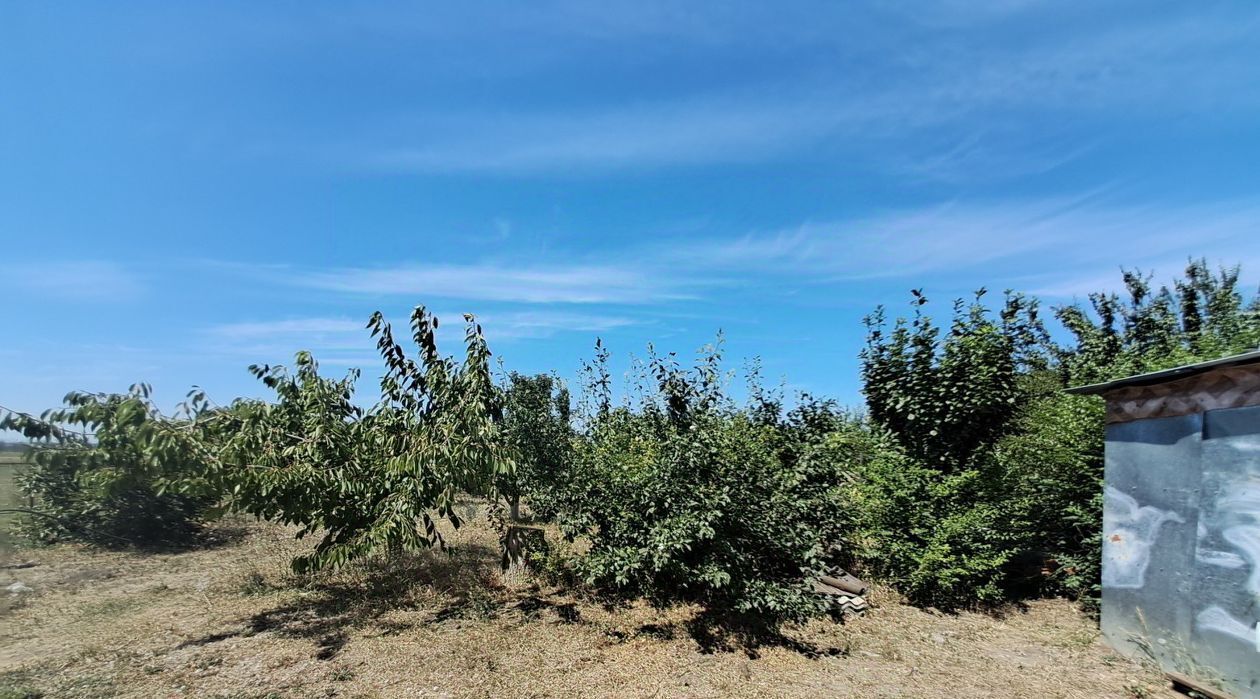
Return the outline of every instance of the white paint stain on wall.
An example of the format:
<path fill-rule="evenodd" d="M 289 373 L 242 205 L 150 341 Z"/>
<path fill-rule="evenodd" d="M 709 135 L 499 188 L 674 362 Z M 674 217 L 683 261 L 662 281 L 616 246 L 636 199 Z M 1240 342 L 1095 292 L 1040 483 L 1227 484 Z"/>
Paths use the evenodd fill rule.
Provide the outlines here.
<path fill-rule="evenodd" d="M 1200 541 L 1212 530 L 1218 530 L 1222 539 L 1231 545 L 1238 553 L 1204 550 L 1196 551 L 1196 559 L 1201 562 L 1228 568 L 1241 568 L 1250 564 L 1250 574 L 1245 584 L 1246 590 L 1260 601 L 1260 484 L 1254 477 L 1237 480 L 1223 484 L 1222 493 L 1216 500 L 1210 523 L 1200 522 Z M 1199 631 L 1212 631 L 1224 634 L 1255 647 L 1260 653 L 1260 627 L 1246 620 L 1239 619 L 1221 606 L 1213 605 L 1202 610 L 1196 617 L 1196 626 Z"/>
<path fill-rule="evenodd" d="M 1199 518 L 1197 536 L 1196 559 L 1198 563 L 1233 569 L 1244 567 L 1250 561 L 1253 573 L 1249 586 L 1252 592 L 1260 594 L 1260 532 L 1260 522 L 1260 485 L 1250 479 L 1226 483 L 1223 489 L 1225 494 L 1217 498 L 1214 509 L 1210 513 L 1206 512 Z M 1223 538 L 1245 554 L 1207 548 L 1205 542 L 1213 530 L 1220 531 Z"/>
<path fill-rule="evenodd" d="M 1229 438 L 1231 448 L 1244 453 L 1260 453 L 1260 434 L 1252 434 L 1250 435 L 1234 435 Z"/>
<path fill-rule="evenodd" d="M 1245 586 L 1251 594 L 1260 596 L 1260 481 L 1252 477 L 1232 481 L 1223 485 L 1221 495 L 1217 498 L 1211 524 L 1213 528 L 1219 529 L 1222 538 L 1235 549 L 1237 555 L 1251 565 L 1251 573 Z"/>
<path fill-rule="evenodd" d="M 1104 494 L 1103 587 L 1139 589 L 1145 585 L 1145 573 L 1150 561 L 1151 550 L 1165 522 L 1184 523 L 1184 519 L 1175 512 L 1148 506 L 1142 506 L 1131 496 L 1112 486 L 1105 486 Z"/>
<path fill-rule="evenodd" d="M 1231 569 L 1236 569 L 1241 568 L 1247 565 L 1246 560 L 1233 552 L 1204 549 L 1196 549 L 1196 561 L 1201 564 L 1214 566 Z"/>
<path fill-rule="evenodd" d="M 1255 644 L 1260 651 L 1260 639 L 1255 628 L 1235 618 L 1221 607 L 1216 605 L 1203 609 L 1196 617 L 1196 625 L 1200 631 L 1215 631 L 1229 636 L 1249 644 Z"/>
<path fill-rule="evenodd" d="M 1247 588 L 1253 595 L 1260 596 L 1260 527 L 1252 526 L 1235 526 L 1225 529 L 1222 533 L 1223 538 L 1239 549 L 1250 562 L 1251 566 L 1251 573 L 1248 579 Z"/>
<path fill-rule="evenodd" d="M 1227 485 L 1224 493 L 1217 499 L 1217 507 L 1220 512 L 1228 512 L 1244 518 L 1250 518 L 1260 525 L 1260 483 L 1252 478 L 1246 478 L 1245 480 L 1235 481 Z"/>
<path fill-rule="evenodd" d="M 1197 539 L 1195 551 L 1195 559 L 1198 564 L 1207 565 L 1230 569 L 1238 569 L 1247 565 L 1246 559 L 1232 552 L 1209 548 L 1207 542 L 1211 531 L 1205 520 L 1205 516 L 1201 514 L 1197 526 Z"/>

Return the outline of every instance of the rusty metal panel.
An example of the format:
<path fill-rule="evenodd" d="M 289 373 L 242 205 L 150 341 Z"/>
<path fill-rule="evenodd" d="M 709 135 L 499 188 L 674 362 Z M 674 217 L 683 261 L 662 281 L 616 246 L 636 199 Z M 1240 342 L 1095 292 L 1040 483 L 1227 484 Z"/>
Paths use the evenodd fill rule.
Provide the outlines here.
<path fill-rule="evenodd" d="M 1194 613 L 1187 604 L 1195 589 L 1195 552 L 1200 494 L 1202 414 L 1112 424 L 1108 426 L 1105 465 L 1102 618 L 1103 634 L 1114 647 L 1128 655 L 1155 659 L 1166 669 L 1179 669 L 1191 638 Z"/>
<path fill-rule="evenodd" d="M 1260 407 L 1207 412 L 1204 419 L 1203 473 L 1196 555 L 1197 586 L 1191 604 L 1196 609 L 1192 645 L 1200 676 L 1215 681 L 1238 697 L 1260 698 L 1260 516 Z"/>

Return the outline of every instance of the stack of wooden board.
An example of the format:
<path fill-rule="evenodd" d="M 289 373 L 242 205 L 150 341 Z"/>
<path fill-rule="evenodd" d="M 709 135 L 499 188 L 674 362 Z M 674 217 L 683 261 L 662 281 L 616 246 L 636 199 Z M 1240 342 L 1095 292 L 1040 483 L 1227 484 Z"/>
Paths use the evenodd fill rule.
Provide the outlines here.
<path fill-rule="evenodd" d="M 865 612 L 869 605 L 865 597 L 869 589 L 869 585 L 844 571 L 840 570 L 831 575 L 823 575 L 813 581 L 813 587 L 815 591 L 831 598 L 836 611 L 843 615 L 859 615 Z"/>

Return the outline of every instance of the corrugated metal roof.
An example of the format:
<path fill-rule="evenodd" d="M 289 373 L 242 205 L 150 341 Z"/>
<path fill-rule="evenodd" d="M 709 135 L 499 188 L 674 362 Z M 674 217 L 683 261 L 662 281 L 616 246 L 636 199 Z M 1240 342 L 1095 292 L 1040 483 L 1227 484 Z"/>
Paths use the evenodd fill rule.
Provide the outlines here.
<path fill-rule="evenodd" d="M 1198 374 L 1215 368 L 1260 363 L 1260 349 L 1250 352 L 1198 363 L 1124 378 L 1107 382 L 1075 387 L 1066 389 L 1066 393 L 1090 395 L 1102 394 L 1119 387 L 1150 385 L 1157 384 Z"/>

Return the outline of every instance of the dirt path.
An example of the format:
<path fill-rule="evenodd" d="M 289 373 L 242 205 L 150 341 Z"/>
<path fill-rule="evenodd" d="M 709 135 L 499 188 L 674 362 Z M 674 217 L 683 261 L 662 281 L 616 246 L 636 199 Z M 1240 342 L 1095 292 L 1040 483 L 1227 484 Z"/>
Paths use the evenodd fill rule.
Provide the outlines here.
<path fill-rule="evenodd" d="M 1001 618 L 978 614 L 939 615 L 904 606 L 888 593 L 875 593 L 876 610 L 844 625 L 818 621 L 775 641 L 749 645 L 702 627 L 691 607 L 659 611 L 643 606 L 611 609 L 523 579 L 503 581 L 491 532 L 467 526 L 455 536 L 458 553 L 422 555 L 399 565 L 298 581 L 287 575 L 287 558 L 304 546 L 279 527 L 252 525 L 246 535 L 221 548 L 166 555 L 91 552 L 69 547 L 17 552 L 38 566 L 0 570 L 0 586 L 19 580 L 35 591 L 5 599 L 0 610 L 0 696 L 79 697 L 540 697 L 544 696 L 693 697 L 1175 697 L 1154 674 L 1111 653 L 1098 639 L 1094 625 L 1065 601 L 1044 600 Z"/>

